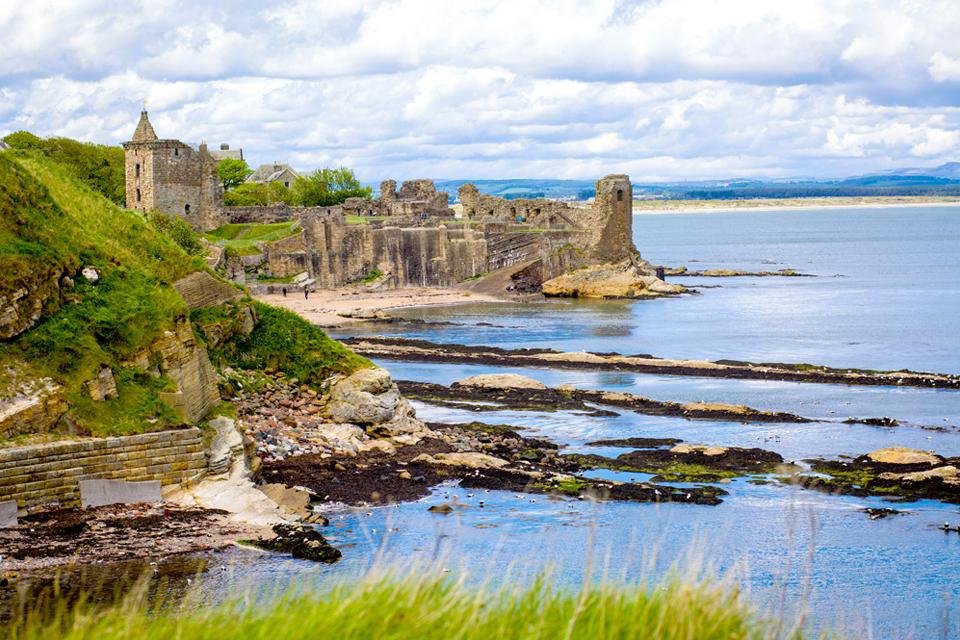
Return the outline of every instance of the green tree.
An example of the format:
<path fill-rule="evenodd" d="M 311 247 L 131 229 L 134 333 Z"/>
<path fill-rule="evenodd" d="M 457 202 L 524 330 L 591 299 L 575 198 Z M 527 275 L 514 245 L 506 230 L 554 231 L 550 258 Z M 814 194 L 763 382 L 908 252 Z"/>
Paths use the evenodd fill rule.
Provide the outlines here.
<path fill-rule="evenodd" d="M 305 206 L 329 206 L 343 203 L 349 197 L 372 198 L 372 189 L 361 185 L 351 169 L 342 167 L 334 169 L 326 168 L 317 170 L 305 176 L 298 177 L 294 182 L 291 189 L 294 204 Z"/>
<path fill-rule="evenodd" d="M 263 206 L 271 204 L 292 204 L 292 194 L 283 184 L 277 181 L 266 184 L 260 183 L 244 183 L 225 193 L 224 200 L 226 206 Z"/>
<path fill-rule="evenodd" d="M 243 184 L 246 180 L 253 172 L 245 160 L 233 158 L 226 158 L 218 162 L 217 167 L 217 173 L 225 191 L 229 191 Z"/>
<path fill-rule="evenodd" d="M 12 148 L 23 149 L 43 149 L 44 143 L 43 139 L 27 131 L 20 130 L 7 135 L 2 140 Z"/>

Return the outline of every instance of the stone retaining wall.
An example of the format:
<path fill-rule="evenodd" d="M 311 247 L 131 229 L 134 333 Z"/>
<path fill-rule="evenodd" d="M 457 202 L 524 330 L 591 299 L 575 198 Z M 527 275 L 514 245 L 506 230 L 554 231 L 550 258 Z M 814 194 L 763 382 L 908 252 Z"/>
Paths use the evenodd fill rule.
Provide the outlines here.
<path fill-rule="evenodd" d="M 95 478 L 118 479 L 131 481 L 158 480 L 164 485 L 182 483 L 206 471 L 207 462 L 199 429 L 190 428 L 129 436 L 89 439 L 0 449 L 0 501 L 15 500 L 21 510 L 49 503 L 58 503 L 63 507 L 80 506 L 79 480 Z"/>

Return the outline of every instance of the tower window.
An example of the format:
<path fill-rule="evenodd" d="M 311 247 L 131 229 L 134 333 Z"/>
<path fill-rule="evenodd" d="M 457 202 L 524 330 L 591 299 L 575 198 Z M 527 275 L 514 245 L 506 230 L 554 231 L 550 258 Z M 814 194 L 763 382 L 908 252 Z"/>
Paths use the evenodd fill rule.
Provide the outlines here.
<path fill-rule="evenodd" d="M 623 190 L 617 190 L 616 198 L 617 202 L 622 202 L 623 200 Z"/>
<path fill-rule="evenodd" d="M 177 156 L 179 155 L 179 150 L 178 148 L 174 148 L 174 155 Z"/>
<path fill-rule="evenodd" d="M 190 205 L 188 202 L 186 205 L 185 203 L 184 210 L 185 214 L 189 214 L 190 212 Z"/>
<path fill-rule="evenodd" d="M 138 162 L 135 166 L 135 177 L 139 178 L 140 176 L 140 165 Z"/>
<path fill-rule="evenodd" d="M 136 202 L 138 202 L 138 204 L 141 200 L 141 192 L 139 188 L 137 189 L 136 190 Z"/>

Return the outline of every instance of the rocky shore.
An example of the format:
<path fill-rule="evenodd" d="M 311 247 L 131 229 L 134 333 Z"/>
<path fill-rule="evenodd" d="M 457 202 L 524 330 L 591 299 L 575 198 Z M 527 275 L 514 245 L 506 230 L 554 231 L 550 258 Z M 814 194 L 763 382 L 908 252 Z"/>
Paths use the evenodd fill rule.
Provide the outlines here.
<path fill-rule="evenodd" d="M 405 361 L 436 362 L 494 365 L 498 366 L 618 371 L 666 375 L 785 381 L 812 383 L 881 386 L 900 386 L 960 389 L 960 375 L 908 371 L 875 371 L 855 369 L 842 369 L 810 364 L 757 363 L 729 360 L 710 361 L 665 359 L 646 354 L 626 355 L 613 353 L 563 352 L 550 349 L 505 349 L 496 347 L 433 343 L 425 340 L 379 337 L 361 337 L 343 340 L 355 352 L 365 356 Z"/>

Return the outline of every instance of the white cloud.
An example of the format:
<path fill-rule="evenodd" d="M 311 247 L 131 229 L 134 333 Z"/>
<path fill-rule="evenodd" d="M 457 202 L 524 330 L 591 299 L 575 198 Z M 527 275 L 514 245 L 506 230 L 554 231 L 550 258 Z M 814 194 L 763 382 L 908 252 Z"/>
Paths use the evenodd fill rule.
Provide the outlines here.
<path fill-rule="evenodd" d="M 512 176 L 589 177 L 617 170 L 649 177 L 719 177 L 749 175 L 845 175 L 894 166 L 914 155 L 932 163 L 955 158 L 960 118 L 956 80 L 960 80 L 960 3 L 944 0 L 915 3 L 904 0 L 809 0 L 804 2 L 665 0 L 529 0 L 524 2 L 412 0 L 289 0 L 272 2 L 157 0 L 136 8 L 102 0 L 36 0 L 28 4 L 0 3 L 0 134 L 16 129 L 115 143 L 129 137 L 144 97 L 159 135 L 242 146 L 253 163 L 288 159 L 300 167 L 347 163 L 371 181 L 387 176 L 480 177 Z"/>
<path fill-rule="evenodd" d="M 931 56 L 929 67 L 929 74 L 935 81 L 940 82 L 960 80 L 960 58 L 956 58 L 948 56 L 938 51 Z"/>

